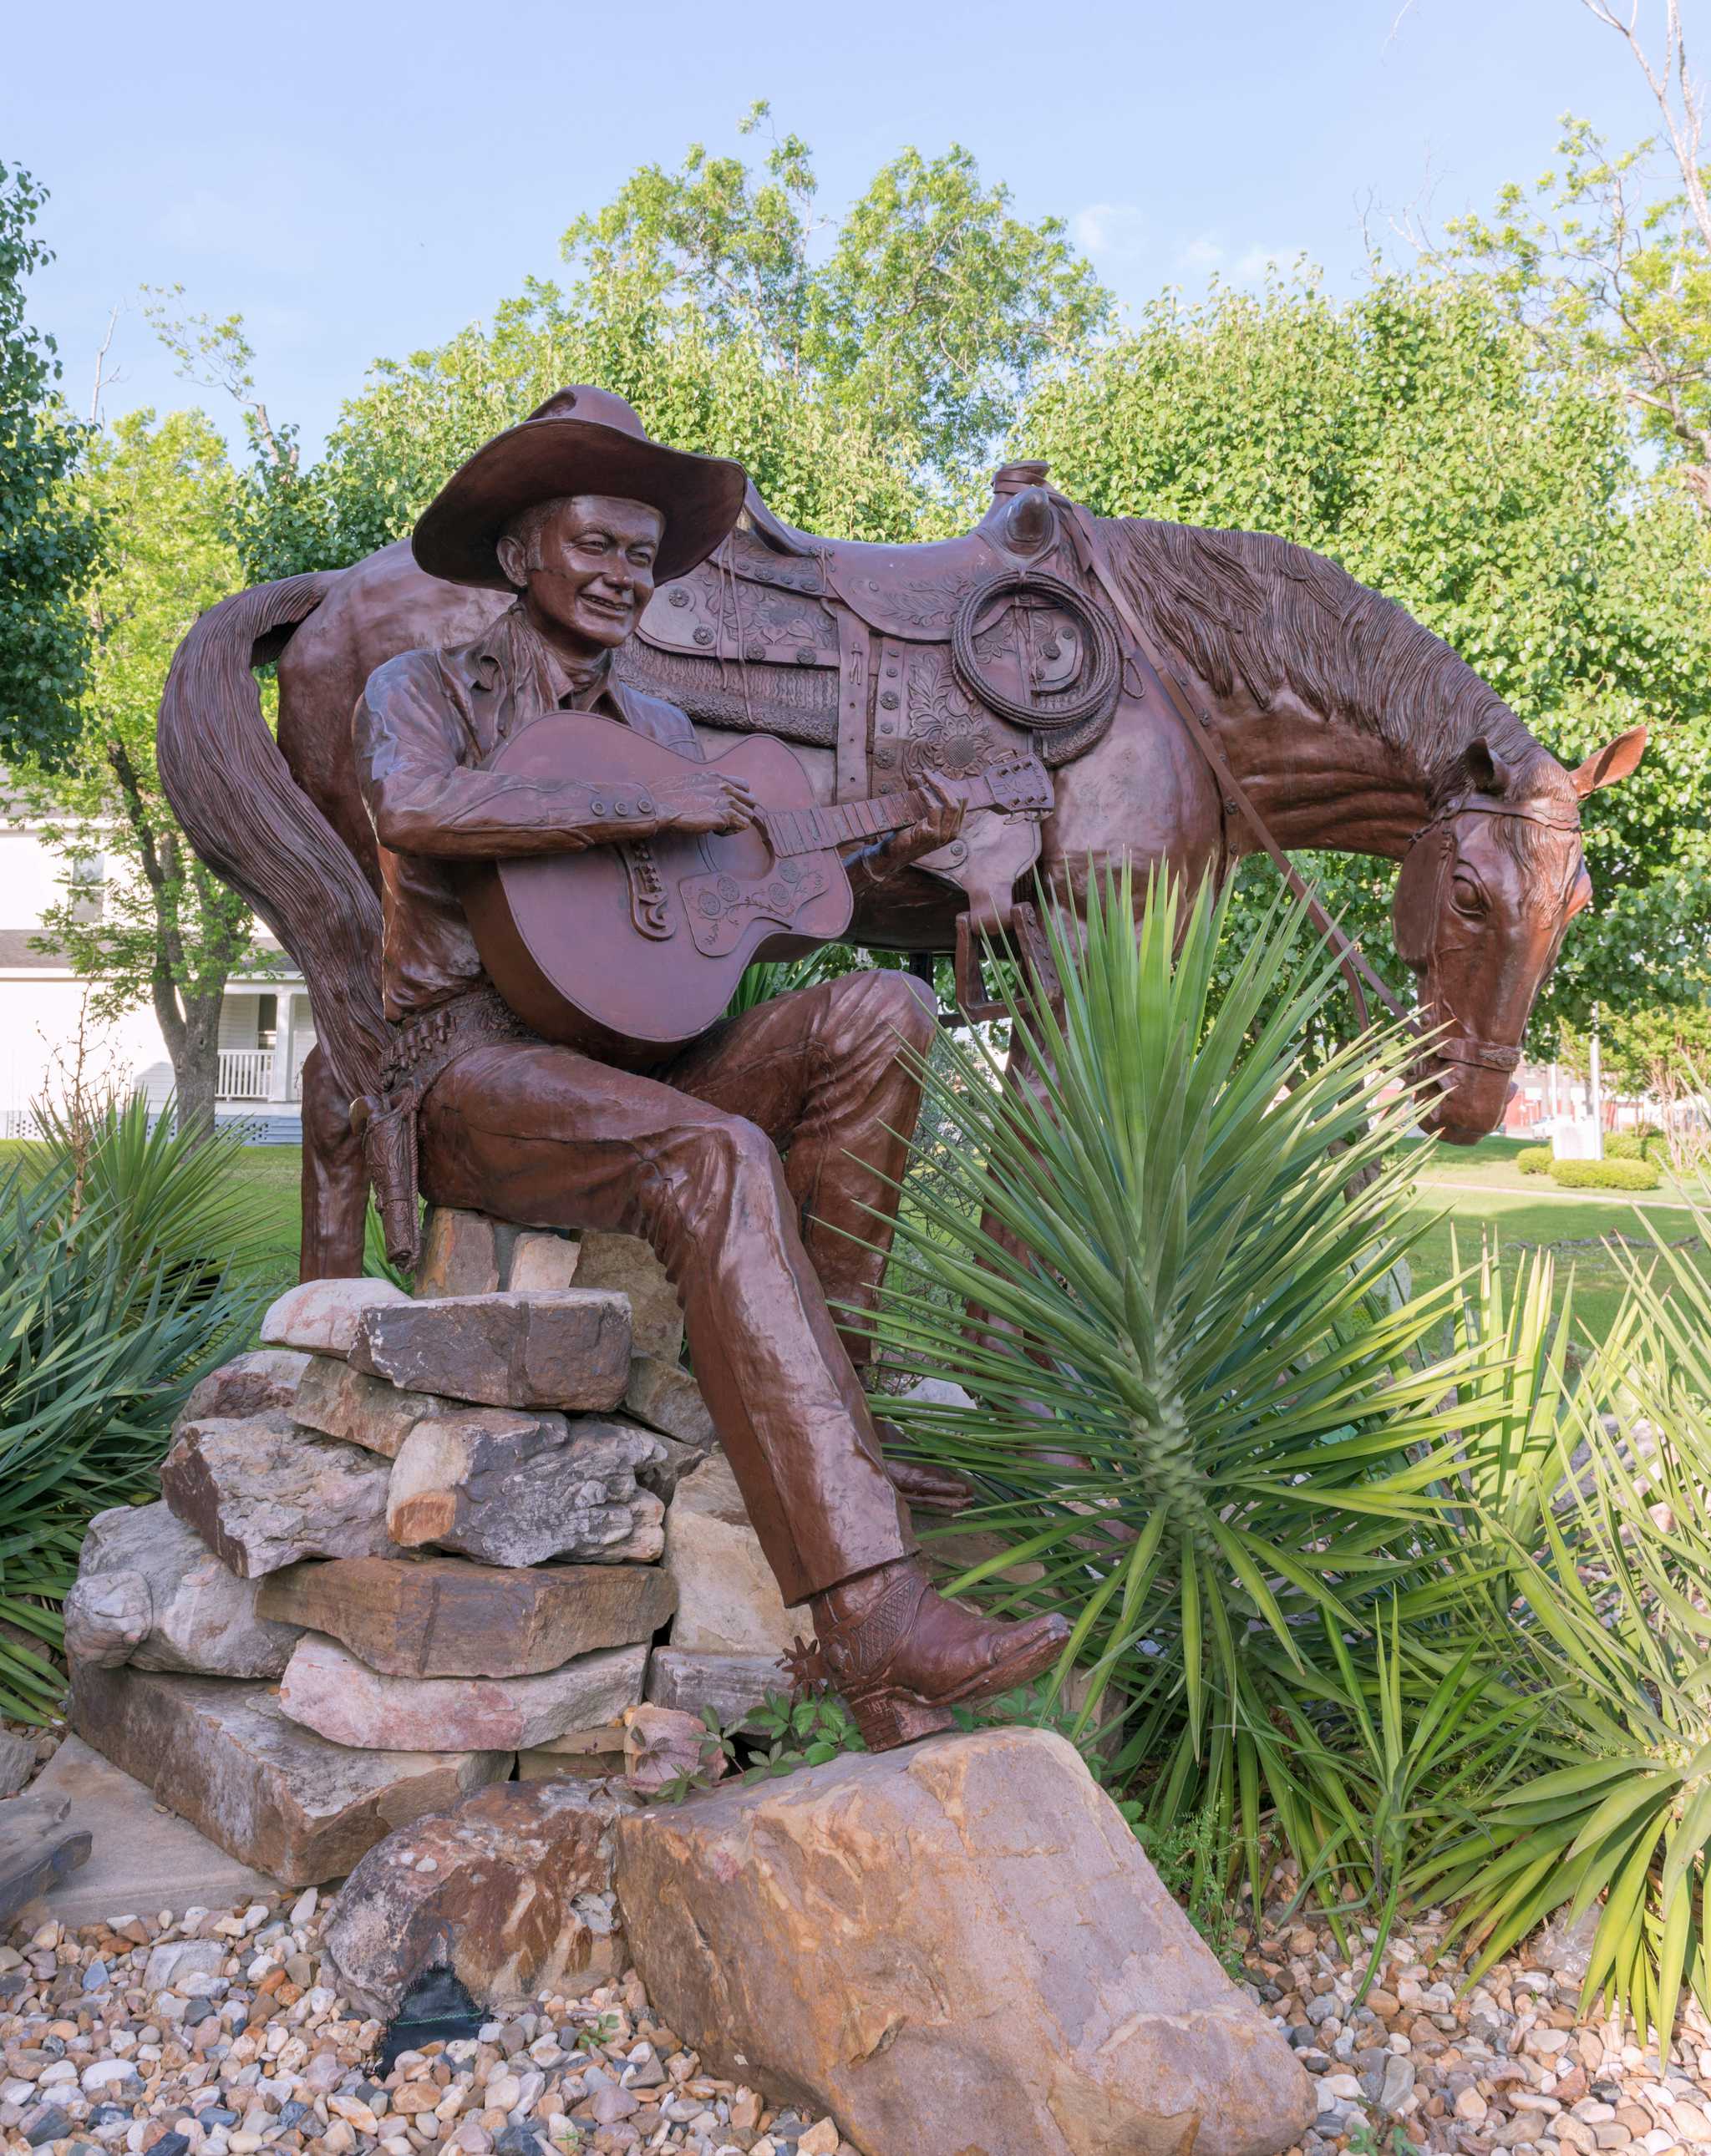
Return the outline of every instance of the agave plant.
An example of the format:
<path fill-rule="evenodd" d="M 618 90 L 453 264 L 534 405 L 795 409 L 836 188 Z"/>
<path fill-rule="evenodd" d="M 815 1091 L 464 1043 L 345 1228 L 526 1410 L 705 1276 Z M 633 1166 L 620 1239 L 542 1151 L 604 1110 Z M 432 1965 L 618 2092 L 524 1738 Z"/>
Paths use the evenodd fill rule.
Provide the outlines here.
<path fill-rule="evenodd" d="M 251 1326 L 260 1294 L 230 1252 L 243 1248 L 249 1225 L 230 1175 L 233 1139 L 175 1136 L 166 1116 L 152 1126 L 141 1101 L 109 1109 L 73 1131 L 49 1119 L 49 1136 L 0 1183 L 0 1618 L 13 1630 L 0 1638 L 0 1712 L 28 1720 L 50 1714 L 62 1687 L 47 1653 L 59 1640 L 57 1604 L 73 1578 L 84 1527 L 96 1510 L 147 1494 L 175 1414 L 192 1385 L 236 1347 Z M 40 1652 L 18 1643 L 18 1631 L 43 1643 Z"/>
<path fill-rule="evenodd" d="M 1261 1820 L 1269 1813 L 1307 1866 L 1334 1843 L 1338 1864 L 1362 1870 L 1360 1837 L 1349 1835 L 1338 1746 L 1357 1741 L 1359 1695 L 1373 1683 L 1375 1614 L 1401 1591 L 1417 1621 L 1456 1601 L 1462 1560 L 1441 1498 L 1499 1401 L 1455 1394 L 1482 1349 L 1431 1350 L 1454 1308 L 1455 1281 L 1397 1305 L 1378 1290 L 1425 1222 L 1400 1231 L 1411 1194 L 1396 1143 L 1413 1117 L 1400 1028 L 1306 1065 L 1302 1052 L 1337 971 L 1292 902 L 1278 900 L 1215 995 L 1227 902 L 1154 886 L 1137 921 L 1129 882 L 1120 877 L 1091 892 L 1084 927 L 1051 924 L 1063 1008 L 1013 981 L 1007 1009 L 1032 1080 L 1010 1086 L 980 1039 L 957 1042 L 925 1072 L 932 1127 L 949 1136 L 901 1216 L 885 1321 L 895 1354 L 967 1388 L 973 1408 L 897 1403 L 918 1454 L 971 1476 L 979 1501 L 956 1525 L 990 1551 L 953 1583 L 1004 1609 L 1065 1609 L 1074 1625 L 1058 1676 L 1083 1666 L 1087 1717 L 1115 1706 L 1127 1732 L 1113 1768 L 1148 1778 L 1154 1817 L 1178 1820 L 1207 1807 L 1241 1841 L 1256 1881 Z"/>

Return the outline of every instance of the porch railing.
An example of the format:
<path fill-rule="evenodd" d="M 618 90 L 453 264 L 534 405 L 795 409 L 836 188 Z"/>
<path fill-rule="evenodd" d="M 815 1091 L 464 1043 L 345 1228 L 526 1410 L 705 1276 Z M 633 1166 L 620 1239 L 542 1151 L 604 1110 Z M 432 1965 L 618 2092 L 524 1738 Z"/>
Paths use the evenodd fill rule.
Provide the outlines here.
<path fill-rule="evenodd" d="M 228 1100 L 267 1100 L 271 1095 L 274 1057 L 271 1050 L 220 1050 L 218 1056 L 218 1097 Z"/>

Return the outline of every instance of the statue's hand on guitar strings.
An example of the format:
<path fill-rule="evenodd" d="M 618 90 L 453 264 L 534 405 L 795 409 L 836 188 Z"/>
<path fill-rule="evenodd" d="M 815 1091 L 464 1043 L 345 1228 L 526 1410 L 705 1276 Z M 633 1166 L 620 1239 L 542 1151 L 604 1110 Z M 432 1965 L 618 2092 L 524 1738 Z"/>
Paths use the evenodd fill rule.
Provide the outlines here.
<path fill-rule="evenodd" d="M 869 872 L 876 880 L 883 881 L 917 860 L 958 838 L 965 821 L 966 806 L 935 773 L 922 773 L 918 788 L 933 805 L 916 823 L 896 832 L 868 858 Z"/>
<path fill-rule="evenodd" d="M 694 834 L 735 832 L 761 821 L 762 808 L 748 785 L 739 778 L 712 772 L 691 773 L 652 789 L 654 814 L 631 826 L 629 835 L 650 836 L 664 832 Z"/>

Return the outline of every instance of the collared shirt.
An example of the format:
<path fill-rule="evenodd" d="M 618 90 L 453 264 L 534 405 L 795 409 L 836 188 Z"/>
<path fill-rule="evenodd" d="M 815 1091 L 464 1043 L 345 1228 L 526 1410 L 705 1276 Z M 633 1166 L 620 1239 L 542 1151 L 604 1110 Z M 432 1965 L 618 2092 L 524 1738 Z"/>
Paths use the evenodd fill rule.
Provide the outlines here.
<path fill-rule="evenodd" d="M 405 653 L 374 671 L 355 711 L 353 730 L 357 778 L 379 843 L 383 917 L 383 987 L 387 1016 L 407 1019 L 486 978 L 455 885 L 453 863 L 579 850 L 600 839 L 578 834 L 578 825 L 597 826 L 592 788 L 568 775 L 551 783 L 492 773 L 479 766 L 522 724 L 552 708 L 588 709 L 621 721 L 693 759 L 701 755 L 691 724 L 679 709 L 611 679 L 609 659 L 578 680 L 516 603 L 469 644 Z"/>

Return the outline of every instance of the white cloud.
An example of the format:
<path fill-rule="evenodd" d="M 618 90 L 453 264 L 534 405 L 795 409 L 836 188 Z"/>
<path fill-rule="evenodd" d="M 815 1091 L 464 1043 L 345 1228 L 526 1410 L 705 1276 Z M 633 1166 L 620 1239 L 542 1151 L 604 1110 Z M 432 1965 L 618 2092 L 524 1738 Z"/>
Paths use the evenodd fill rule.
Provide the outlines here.
<path fill-rule="evenodd" d="M 1189 241 L 1181 249 L 1179 258 L 1182 267 L 1210 272 L 1219 268 L 1225 262 L 1226 249 L 1209 234 L 1202 234 Z"/>
<path fill-rule="evenodd" d="M 1098 203 L 1087 205 L 1075 213 L 1071 221 L 1071 234 L 1076 244 L 1087 253 L 1130 259 L 1143 250 L 1147 229 L 1145 216 L 1138 208 L 1128 204 Z"/>

